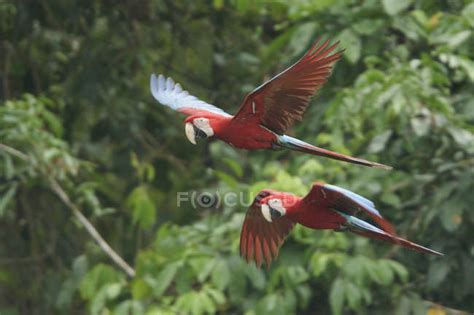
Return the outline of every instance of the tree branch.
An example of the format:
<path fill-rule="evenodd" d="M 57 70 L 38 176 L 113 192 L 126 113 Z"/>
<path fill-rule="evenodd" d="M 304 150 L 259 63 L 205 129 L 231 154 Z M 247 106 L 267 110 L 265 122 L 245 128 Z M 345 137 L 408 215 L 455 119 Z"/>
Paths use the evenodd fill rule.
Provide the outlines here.
<path fill-rule="evenodd" d="M 72 202 L 67 194 L 55 178 L 48 174 L 44 174 L 48 179 L 51 189 L 68 208 L 72 211 L 74 215 L 85 228 L 86 230 L 99 246 L 113 261 L 116 264 L 130 277 L 135 277 L 135 271 L 122 257 L 118 255 L 104 239 L 87 218 L 83 214 L 76 205 Z M 16 149 L 1 143 L 0 144 L 0 149 L 25 161 L 32 161 L 31 157 Z"/>
<path fill-rule="evenodd" d="M 27 155 L 11 147 L 4 144 L 0 143 L 0 149 L 8 153 L 21 159 L 25 161 L 31 161 L 31 158 Z"/>
<path fill-rule="evenodd" d="M 68 206 L 73 213 L 85 228 L 91 236 L 108 256 L 131 277 L 135 277 L 135 270 L 123 260 L 123 258 L 117 254 L 103 238 L 95 228 L 90 222 L 70 199 L 66 193 L 56 180 L 55 178 L 49 177 L 50 186 L 54 193 L 62 200 L 64 204 Z"/>

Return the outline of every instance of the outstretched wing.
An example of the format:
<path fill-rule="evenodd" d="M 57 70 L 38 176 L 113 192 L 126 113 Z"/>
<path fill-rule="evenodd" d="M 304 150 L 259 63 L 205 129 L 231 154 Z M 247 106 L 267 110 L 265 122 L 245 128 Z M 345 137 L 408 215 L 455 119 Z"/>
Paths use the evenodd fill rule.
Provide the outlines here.
<path fill-rule="evenodd" d="M 314 183 L 311 190 L 303 200 L 308 203 L 322 201 L 326 203 L 329 207 L 346 214 L 353 216 L 358 212 L 361 211 L 365 213 L 373 220 L 385 231 L 391 234 L 396 235 L 395 230 L 391 223 L 381 216 L 379 212 L 375 207 L 374 203 L 366 198 L 346 189 L 331 185 L 322 183 Z"/>
<path fill-rule="evenodd" d="M 311 98 L 321 87 L 326 81 L 330 74 L 333 64 L 342 56 L 342 51 L 332 53 L 336 48 L 338 43 L 329 46 L 329 39 L 321 44 L 319 38 L 308 52 L 296 63 L 259 87 L 246 96 L 238 112 L 233 118 L 233 122 L 246 122 L 251 121 L 263 126 L 278 134 L 282 134 L 296 122 L 302 120 L 304 114 Z"/>
<path fill-rule="evenodd" d="M 158 77 L 153 73 L 150 78 L 150 87 L 153 97 L 160 103 L 180 112 L 190 115 L 204 111 L 226 116 L 232 116 L 221 109 L 213 105 L 207 103 L 188 93 L 188 91 L 182 89 L 179 83 L 175 83 L 171 77 L 165 78 L 161 73 Z"/>
<path fill-rule="evenodd" d="M 254 260 L 259 268 L 264 260 L 267 267 L 268 268 L 273 260 L 277 258 L 279 251 L 279 249 L 283 243 L 285 238 L 294 226 L 294 223 L 285 217 L 275 218 L 271 223 L 265 220 L 258 205 L 255 201 L 248 210 L 242 228 L 240 240 L 240 254 L 248 262 Z"/>

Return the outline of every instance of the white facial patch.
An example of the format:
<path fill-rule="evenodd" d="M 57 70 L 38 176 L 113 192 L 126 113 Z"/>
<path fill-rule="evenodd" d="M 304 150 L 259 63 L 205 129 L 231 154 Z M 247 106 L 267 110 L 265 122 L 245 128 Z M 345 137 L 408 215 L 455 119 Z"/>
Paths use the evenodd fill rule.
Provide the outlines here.
<path fill-rule="evenodd" d="M 270 209 L 268 205 L 266 204 L 264 204 L 261 206 L 261 210 L 262 214 L 264 217 L 268 222 L 272 222 L 271 214 L 270 213 Z"/>
<path fill-rule="evenodd" d="M 196 145 L 195 134 L 193 125 L 190 123 L 186 123 L 185 126 L 185 132 L 186 136 L 191 143 L 195 145 Z"/>
<path fill-rule="evenodd" d="M 211 126 L 210 125 L 209 120 L 206 118 L 197 118 L 193 120 L 193 122 L 194 126 L 199 129 L 206 133 L 207 136 L 210 137 L 214 135 L 214 132 Z"/>
<path fill-rule="evenodd" d="M 280 212 L 282 217 L 283 216 L 286 214 L 286 209 L 283 207 L 282 202 L 280 199 L 271 199 L 268 201 L 268 205 L 272 208 Z"/>
<path fill-rule="evenodd" d="M 286 209 L 283 206 L 281 200 L 277 199 L 271 199 L 266 203 L 268 204 L 263 204 L 261 207 L 261 212 L 264 217 L 268 222 L 272 222 L 271 208 L 276 211 L 278 211 L 283 217 L 286 213 Z"/>

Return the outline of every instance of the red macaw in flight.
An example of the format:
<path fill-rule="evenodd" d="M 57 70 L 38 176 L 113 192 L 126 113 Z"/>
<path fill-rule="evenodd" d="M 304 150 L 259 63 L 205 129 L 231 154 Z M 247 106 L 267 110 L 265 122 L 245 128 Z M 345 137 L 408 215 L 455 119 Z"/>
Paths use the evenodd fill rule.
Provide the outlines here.
<path fill-rule="evenodd" d="M 197 138 L 208 138 L 215 137 L 237 148 L 252 150 L 257 149 L 272 149 L 285 148 L 352 163 L 373 167 L 391 169 L 389 166 L 341 154 L 317 147 L 286 135 L 285 132 L 296 122 L 302 120 L 303 115 L 309 104 L 310 99 L 322 86 L 329 76 L 333 65 L 342 56 L 342 51 L 334 52 L 338 44 L 329 45 L 329 39 L 322 43 L 318 40 L 302 58 L 293 65 L 260 86 L 246 96 L 238 112 L 233 116 L 215 106 L 200 100 L 183 89 L 170 78 L 166 78 L 162 75 L 151 74 L 150 85 L 152 94 L 157 101 L 188 116 L 185 120 L 185 133 L 190 142 L 196 144 Z"/>
<path fill-rule="evenodd" d="M 351 191 L 335 186 L 316 182 L 312 187 L 309 193 L 302 198 L 293 194 L 266 189 L 259 192 L 246 214 L 241 233 L 240 244 L 240 254 L 249 262 L 253 259 L 259 268 L 264 260 L 268 268 L 272 260 L 276 259 L 286 236 L 297 223 L 313 229 L 331 229 L 337 231 L 347 231 L 370 238 L 381 240 L 433 255 L 444 256 L 441 253 L 414 243 L 397 236 L 393 227 L 390 222 L 383 218 L 375 207 L 373 202 Z M 364 213 L 380 227 L 377 227 L 354 216 L 359 212 Z"/>

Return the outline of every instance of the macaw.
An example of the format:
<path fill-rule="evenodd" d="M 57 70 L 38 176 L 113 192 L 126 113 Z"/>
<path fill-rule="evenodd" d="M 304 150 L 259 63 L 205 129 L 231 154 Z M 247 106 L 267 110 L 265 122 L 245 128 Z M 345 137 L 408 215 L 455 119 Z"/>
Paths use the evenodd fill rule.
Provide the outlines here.
<path fill-rule="evenodd" d="M 315 182 L 306 197 L 300 197 L 289 193 L 266 189 L 260 191 L 247 211 L 242 227 L 240 241 L 240 255 L 249 262 L 253 259 L 259 268 L 264 259 L 267 269 L 272 261 L 276 259 L 285 238 L 295 225 L 299 224 L 312 229 L 329 229 L 337 231 L 346 231 L 367 237 L 380 240 L 399 245 L 425 253 L 441 256 L 444 254 L 411 242 L 396 235 L 395 230 L 391 223 L 382 217 L 373 202 L 349 190 L 320 182 Z M 378 227 L 356 217 L 357 213 L 365 213 Z"/>
<path fill-rule="evenodd" d="M 150 84 L 151 92 L 157 101 L 188 116 L 185 120 L 185 132 L 188 140 L 195 145 L 197 139 L 215 137 L 237 148 L 252 150 L 259 149 L 275 149 L 284 148 L 366 166 L 379 168 L 392 169 L 389 166 L 345 155 L 314 146 L 284 134 L 296 122 L 302 120 L 303 115 L 309 104 L 310 99 L 322 86 L 329 76 L 333 65 L 342 55 L 342 50 L 335 52 L 338 42 L 330 46 L 328 39 L 322 43 L 318 40 L 301 59 L 287 69 L 261 85 L 245 97 L 237 113 L 233 116 L 213 105 L 207 103 L 191 95 L 170 78 L 166 78 L 162 75 L 151 74 Z"/>

